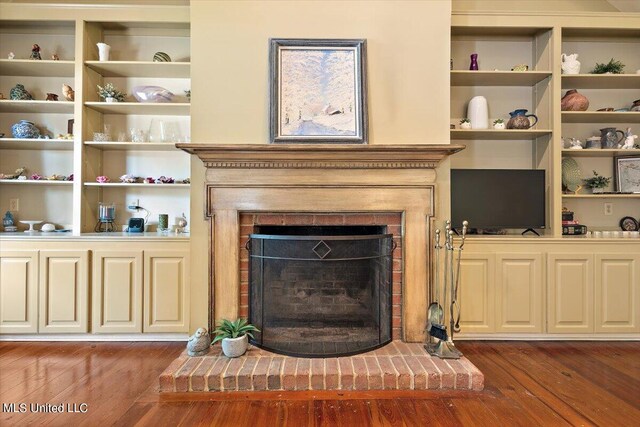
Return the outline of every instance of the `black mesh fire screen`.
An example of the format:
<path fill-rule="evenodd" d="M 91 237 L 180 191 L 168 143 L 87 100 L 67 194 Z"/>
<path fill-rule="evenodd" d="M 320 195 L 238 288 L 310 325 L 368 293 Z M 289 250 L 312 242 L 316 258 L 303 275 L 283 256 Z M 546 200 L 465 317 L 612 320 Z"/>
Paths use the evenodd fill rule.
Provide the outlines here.
<path fill-rule="evenodd" d="M 327 357 L 360 353 L 382 346 L 391 340 L 392 270 L 393 235 L 385 233 L 385 226 L 258 226 L 255 234 L 250 235 L 249 318 L 262 332 L 255 334 L 254 344 L 277 353 L 308 357 Z"/>

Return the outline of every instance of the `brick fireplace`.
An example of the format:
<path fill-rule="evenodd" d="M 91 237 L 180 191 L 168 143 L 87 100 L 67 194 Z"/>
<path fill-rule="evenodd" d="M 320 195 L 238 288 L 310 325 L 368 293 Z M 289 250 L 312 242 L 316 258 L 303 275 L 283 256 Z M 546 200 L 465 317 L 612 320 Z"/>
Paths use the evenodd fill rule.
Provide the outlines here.
<path fill-rule="evenodd" d="M 368 145 L 251 145 L 177 144 L 180 148 L 197 155 L 207 167 L 205 190 L 205 213 L 211 220 L 209 248 L 201 248 L 210 254 L 210 328 L 218 319 L 250 315 L 249 253 L 245 247 L 251 234 L 273 226 L 378 226 L 391 235 L 397 246 L 391 256 L 391 304 L 393 341 L 374 350 L 346 357 L 288 357 L 251 346 L 246 355 L 232 359 L 223 356 L 217 344 L 207 356 L 189 358 L 184 352 L 159 377 L 160 391 L 167 392 L 206 391 L 369 390 L 405 389 L 410 390 L 443 389 L 483 390 L 484 376 L 468 359 L 444 360 L 429 356 L 423 347 L 430 278 L 430 237 L 435 214 L 435 169 L 440 160 L 465 147 L 453 145 L 374 146 Z M 327 304 L 335 302 L 327 291 Z"/>
<path fill-rule="evenodd" d="M 269 223 L 334 224 L 387 225 L 398 244 L 393 266 L 393 336 L 408 342 L 423 342 L 428 294 L 430 247 L 427 243 L 435 213 L 435 168 L 441 159 L 465 147 L 454 145 L 297 145 L 273 144 L 228 145 L 178 143 L 178 147 L 199 156 L 207 168 L 205 188 L 205 212 L 211 219 L 210 327 L 221 318 L 232 318 L 248 315 L 248 258 L 243 246 L 254 226 Z"/>

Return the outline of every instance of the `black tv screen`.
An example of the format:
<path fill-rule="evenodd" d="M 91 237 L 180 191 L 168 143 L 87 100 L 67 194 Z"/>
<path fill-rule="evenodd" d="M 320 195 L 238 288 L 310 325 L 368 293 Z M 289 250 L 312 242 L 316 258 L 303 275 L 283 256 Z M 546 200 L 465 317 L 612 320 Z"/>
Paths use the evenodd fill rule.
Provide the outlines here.
<path fill-rule="evenodd" d="M 452 222 L 456 228 L 464 220 L 469 221 L 469 228 L 510 228 L 514 229 L 529 228 L 545 228 L 545 170 L 459 169 L 451 169 L 451 210 Z"/>

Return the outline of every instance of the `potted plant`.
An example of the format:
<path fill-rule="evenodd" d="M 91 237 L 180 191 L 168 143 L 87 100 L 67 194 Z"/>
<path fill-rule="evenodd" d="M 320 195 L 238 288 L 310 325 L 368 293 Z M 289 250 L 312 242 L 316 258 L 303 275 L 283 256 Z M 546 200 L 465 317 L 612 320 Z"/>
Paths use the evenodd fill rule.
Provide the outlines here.
<path fill-rule="evenodd" d="M 124 102 L 126 94 L 120 91 L 111 83 L 107 83 L 104 87 L 97 85 L 98 91 L 98 95 L 106 102 Z"/>
<path fill-rule="evenodd" d="M 470 129 L 471 127 L 471 123 L 469 119 L 468 118 L 464 118 L 460 120 L 460 128 L 463 129 Z"/>
<path fill-rule="evenodd" d="M 594 194 L 603 193 L 605 188 L 611 182 L 611 177 L 600 176 L 594 169 L 593 173 L 595 177 L 588 178 L 584 180 L 587 186 L 591 188 Z"/>
<path fill-rule="evenodd" d="M 212 345 L 219 341 L 222 341 L 222 347 L 224 355 L 230 358 L 238 357 L 244 354 L 248 347 L 248 337 L 254 338 L 252 332 L 260 332 L 254 325 L 249 324 L 247 320 L 243 318 L 240 318 L 232 322 L 226 319 L 223 319 L 220 325 L 214 331 L 215 337 L 212 342 Z"/>
<path fill-rule="evenodd" d="M 503 119 L 497 119 L 493 121 L 493 128 L 496 129 L 505 129 L 505 124 Z"/>
<path fill-rule="evenodd" d="M 603 64 L 597 63 L 593 70 L 590 72 L 593 74 L 622 74 L 625 66 L 621 61 L 615 60 L 612 58 L 607 64 Z"/>

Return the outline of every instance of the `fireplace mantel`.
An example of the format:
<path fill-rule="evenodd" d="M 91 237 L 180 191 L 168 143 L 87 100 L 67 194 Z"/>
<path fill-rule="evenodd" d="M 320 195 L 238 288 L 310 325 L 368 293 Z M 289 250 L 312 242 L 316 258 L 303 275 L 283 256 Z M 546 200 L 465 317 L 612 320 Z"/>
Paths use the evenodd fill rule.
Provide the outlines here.
<path fill-rule="evenodd" d="M 299 169 L 303 168 L 344 169 L 415 169 L 434 168 L 446 157 L 464 149 L 465 145 L 447 144 L 383 145 L 374 145 L 302 144 L 241 144 L 227 145 L 208 143 L 179 143 L 177 147 L 200 158 L 207 168 L 237 168 Z"/>

